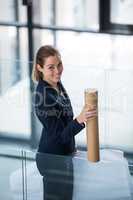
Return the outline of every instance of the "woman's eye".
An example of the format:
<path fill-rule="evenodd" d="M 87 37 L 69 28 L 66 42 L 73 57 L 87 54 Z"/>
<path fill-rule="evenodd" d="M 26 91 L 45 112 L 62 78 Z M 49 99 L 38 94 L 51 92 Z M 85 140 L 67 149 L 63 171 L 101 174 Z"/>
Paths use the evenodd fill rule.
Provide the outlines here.
<path fill-rule="evenodd" d="M 60 63 L 59 62 L 58 67 L 61 67 L 62 65 L 62 63 Z"/>
<path fill-rule="evenodd" d="M 52 69 L 50 70 L 54 69 L 54 66 L 49 66 L 49 69 Z"/>
<path fill-rule="evenodd" d="M 53 70 L 56 68 L 58 68 L 62 67 L 62 63 L 57 64 L 59 65 L 52 65 L 48 67 L 48 69 Z"/>

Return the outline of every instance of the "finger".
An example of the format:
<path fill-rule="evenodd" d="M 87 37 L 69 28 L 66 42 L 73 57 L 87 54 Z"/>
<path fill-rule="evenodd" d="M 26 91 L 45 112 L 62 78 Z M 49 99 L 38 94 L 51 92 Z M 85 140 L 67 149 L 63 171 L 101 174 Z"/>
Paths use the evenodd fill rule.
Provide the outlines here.
<path fill-rule="evenodd" d="M 87 114 L 86 116 L 87 120 L 89 118 L 98 116 L 97 113 L 90 113 L 92 114 Z"/>
<path fill-rule="evenodd" d="M 88 111 L 87 110 L 86 115 L 97 114 L 97 110 L 91 110 L 93 111 Z"/>
<path fill-rule="evenodd" d="M 88 112 L 97 111 L 97 108 L 93 109 L 88 109 L 84 111 Z"/>
<path fill-rule="evenodd" d="M 92 116 L 87 118 L 87 122 L 96 118 L 96 116 Z"/>

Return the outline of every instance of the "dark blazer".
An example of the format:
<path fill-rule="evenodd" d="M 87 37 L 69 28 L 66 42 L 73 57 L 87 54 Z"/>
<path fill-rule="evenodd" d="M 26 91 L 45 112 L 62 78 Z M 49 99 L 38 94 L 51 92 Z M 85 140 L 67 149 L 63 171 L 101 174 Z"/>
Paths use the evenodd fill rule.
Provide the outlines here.
<path fill-rule="evenodd" d="M 47 82 L 43 80 L 40 80 L 36 88 L 35 103 L 35 110 L 36 114 L 43 126 L 41 138 L 40 139 L 38 151 L 40 152 L 47 153 L 63 155 L 72 154 L 75 150 L 75 141 L 74 136 L 82 130 L 85 126 L 84 124 L 79 124 L 76 119 L 73 119 L 73 112 L 70 100 L 65 89 L 64 88 L 61 82 L 58 83 L 59 91 L 61 92 L 58 92 Z"/>

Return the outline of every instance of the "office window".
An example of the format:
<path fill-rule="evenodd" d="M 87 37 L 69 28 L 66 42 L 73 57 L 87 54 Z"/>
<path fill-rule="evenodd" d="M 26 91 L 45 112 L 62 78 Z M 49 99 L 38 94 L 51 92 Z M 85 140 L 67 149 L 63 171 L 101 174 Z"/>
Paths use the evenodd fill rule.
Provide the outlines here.
<path fill-rule="evenodd" d="M 124 36 L 116 35 L 118 36 L 111 35 L 110 37 L 112 45 L 112 57 L 111 62 L 112 68 L 117 69 L 132 70 L 133 68 L 133 61 L 132 57 L 133 53 L 133 36 Z"/>
<path fill-rule="evenodd" d="M 1 8 L 0 15 L 0 21 L 3 22 L 12 22 L 16 21 L 25 23 L 27 22 L 27 18 L 26 7 L 22 5 L 22 1 L 14 0 L 4 0 L 6 1 L 1 1 L 0 8 Z"/>
<path fill-rule="evenodd" d="M 19 30 L 15 27 L 10 27 L 0 26 L 0 83 L 0 110 L 2 114 L 0 118 L 0 135 L 6 137 L 6 136 L 10 137 L 23 138 L 30 138 L 30 98 L 29 89 L 28 68 L 29 64 L 27 61 L 28 54 L 27 41 L 27 28 L 20 28 Z"/>
<path fill-rule="evenodd" d="M 14 27 L 4 27 L 0 26 L 0 56 L 0 60 L 5 59 L 9 61 L 10 60 L 12 60 L 13 63 L 16 58 L 16 28 Z M 14 74 L 14 64 L 9 66 L 5 65 L 5 67 L 2 62 L 1 65 L 1 70 L 0 68 L 1 74 L 1 93 L 5 92 L 15 81 L 16 79 L 16 71 Z"/>
<path fill-rule="evenodd" d="M 5 1 L 1 1 L 0 6 L 1 10 L 0 8 L 0 21 L 5 22 L 13 22 L 15 19 L 15 13 L 14 15 L 15 7 L 15 1 L 13 0 L 3 0 Z"/>
<path fill-rule="evenodd" d="M 133 25 L 133 1 L 131 0 L 113 0 L 109 1 L 111 2 L 111 21 L 112 23 L 123 24 Z"/>
<path fill-rule="evenodd" d="M 22 23 L 27 23 L 27 8 L 22 5 L 22 1 L 14 0 L 7 0 L 1 1 L 0 8 L 1 8 L 0 17 L 0 22 L 5 23 L 5 25 L 0 25 L 0 111 L 2 114 L 0 118 L 0 136 L 11 138 L 13 137 L 18 138 L 29 139 L 31 134 L 30 125 L 30 97 L 29 77 L 28 79 L 29 74 L 28 67 L 29 67 L 28 58 L 28 42 L 27 38 L 28 36 L 27 32 L 27 28 L 20 27 L 16 27 L 13 23 L 15 22 Z M 6 26 L 7 22 L 11 24 L 10 26 Z"/>
<path fill-rule="evenodd" d="M 88 67 L 105 68 L 105 69 L 110 67 L 111 59 L 110 55 L 112 51 L 112 44 L 109 35 L 101 35 L 89 33 L 80 33 L 68 32 L 58 31 L 57 34 L 57 45 L 62 52 L 64 56 L 64 62 L 68 65 L 72 66 L 76 68 L 79 67 Z"/>
<path fill-rule="evenodd" d="M 13 137 L 18 138 L 29 139 L 30 137 L 31 130 L 30 129 L 30 95 L 29 90 L 30 92 L 29 84 L 29 80 L 28 76 L 24 78 L 11 85 L 5 90 L 3 92 L 0 96 L 0 113 L 1 111 L 0 120 L 0 135 L 6 137 Z M 0 62 L 0 68 L 1 76 L 2 76 L 0 80 L 3 80 L 2 84 L 6 85 L 10 80 L 11 78 L 11 81 L 14 74 L 11 71 L 15 65 L 16 70 L 15 73 L 17 72 L 17 68 L 19 69 L 20 66 L 26 66 L 28 65 L 23 63 L 21 64 L 20 65 L 20 61 L 16 61 L 4 60 Z"/>
<path fill-rule="evenodd" d="M 19 59 L 21 62 L 19 63 L 20 69 L 20 76 L 19 74 L 20 79 L 23 79 L 27 77 L 29 73 L 28 67 L 29 69 L 28 56 L 28 40 L 27 35 L 28 37 L 27 28 L 20 28 L 19 31 Z"/>
<path fill-rule="evenodd" d="M 52 5 L 53 1 L 51 0 L 42 0 L 36 1 L 38 0 L 33 0 L 33 22 L 38 24 L 45 25 L 51 25 L 53 20 L 53 12 Z"/>
<path fill-rule="evenodd" d="M 34 50 L 35 54 L 39 47 L 43 45 L 49 45 L 47 44 L 52 45 L 53 45 L 53 32 L 49 30 L 36 29 L 35 28 L 33 32 L 34 42 Z"/>
<path fill-rule="evenodd" d="M 133 81 L 133 71 L 129 70 L 109 70 L 106 75 L 107 75 L 106 88 L 106 93 L 107 111 L 108 111 L 106 115 L 106 144 L 114 147 L 124 149 L 122 150 L 133 152 L 133 133 L 132 135 L 133 129 L 132 117 L 133 109 L 133 93 L 132 89 Z"/>
<path fill-rule="evenodd" d="M 27 21 L 27 10 L 26 6 L 22 5 L 22 0 L 20 1 L 17 0 L 16 3 L 17 3 L 16 10 L 16 15 L 19 15 L 17 17 L 18 19 L 17 20 L 21 23 L 26 23 Z M 17 10 L 18 8 L 18 12 Z"/>
<path fill-rule="evenodd" d="M 21 78 L 26 76 L 28 72 L 28 67 L 18 62 L 16 66 L 16 60 L 21 59 L 21 61 L 25 62 L 26 63 L 28 59 L 28 50 L 27 33 L 27 29 L 25 28 L 20 28 L 18 31 L 16 27 L 10 27 L 0 26 L 0 60 L 5 60 L 13 64 L 3 66 L 3 63 L 1 63 L 1 87 L 1 93 L 3 93 L 14 84 L 21 79 Z"/>
<path fill-rule="evenodd" d="M 58 31 L 57 36 L 58 40 L 57 41 L 58 47 L 61 52 L 64 65 L 64 71 L 62 79 L 67 89 L 71 99 L 74 110 L 75 116 L 80 112 L 84 104 L 84 92 L 85 88 L 97 88 L 99 93 L 99 121 L 100 143 L 101 145 L 110 146 L 122 149 L 126 151 L 132 151 L 133 147 L 133 138 L 132 134 L 133 128 L 132 123 L 133 97 L 132 86 L 133 78 L 133 74 L 132 70 L 133 66 L 132 55 L 133 37 L 109 35 L 105 34 L 99 35 L 95 34 L 66 32 Z M 78 144 L 85 146 L 86 144 L 86 140 L 85 129 L 80 133 L 76 137 Z"/>
<path fill-rule="evenodd" d="M 98 17 L 99 13 L 98 11 L 99 1 L 97 0 L 92 1 L 90 0 L 67 0 L 61 1 L 63 0 L 57 0 L 56 3 L 56 25 L 59 26 L 63 26 L 77 28 L 84 28 L 82 29 L 88 28 L 94 30 L 98 30 L 99 26 Z"/>
<path fill-rule="evenodd" d="M 100 96 L 99 95 L 100 133 L 100 143 L 122 148 L 126 150 L 132 149 L 132 109 L 132 91 L 131 86 L 133 81 L 132 72 L 133 60 L 132 58 L 133 52 L 132 48 L 133 44 L 133 37 L 116 35 L 88 33 L 82 32 L 86 29 L 97 32 L 99 29 L 99 0 L 41 0 L 33 0 L 33 21 L 34 25 L 39 24 L 41 25 L 40 29 L 33 27 L 33 48 L 34 55 L 40 46 L 48 44 L 55 44 L 61 53 L 64 66 L 64 71 L 62 79 L 70 95 L 74 109 L 75 115 L 79 113 L 84 103 L 84 89 L 87 87 L 93 87 L 98 88 Z M 9 26 L 4 26 L 0 25 L 0 109 L 3 114 L 0 119 L 0 135 L 7 135 L 11 137 L 25 138 L 29 139 L 31 137 L 30 116 L 31 112 L 30 107 L 29 78 L 28 45 L 28 27 L 23 28 L 21 23 L 27 24 L 27 10 L 26 6 L 22 5 L 22 1 L 14 0 L 6 0 L 1 2 L 0 22 L 5 23 L 19 22 L 20 28 L 12 24 Z M 110 0 L 111 11 L 110 22 L 111 27 L 116 28 L 112 23 L 119 24 L 132 25 L 133 20 L 132 9 L 132 0 Z M 66 30 L 62 31 L 56 30 L 51 30 L 52 25 L 62 27 Z M 77 136 L 85 145 L 85 135 L 81 133 Z M 81 29 L 81 33 L 67 30 L 69 28 Z M 118 25 L 118 29 L 123 32 L 123 27 Z M 131 28 L 131 26 L 126 28 Z"/>
<path fill-rule="evenodd" d="M 72 103 L 74 111 L 75 116 L 79 114 L 84 104 L 84 90 L 87 88 L 97 88 L 99 92 L 99 112 L 100 118 L 99 116 L 100 121 L 99 125 L 100 135 L 100 140 L 101 144 L 106 144 L 106 86 L 105 81 L 106 83 L 106 70 L 110 68 L 111 62 L 111 57 L 112 47 L 110 37 L 109 35 L 100 35 L 88 33 L 82 33 L 64 32 L 60 31 L 62 32 L 57 32 L 57 46 L 62 54 L 62 58 L 64 66 L 64 71 L 62 79 L 69 93 Z M 79 144 L 85 146 L 86 144 L 86 140 L 85 129 L 79 134 L 77 135 L 76 139 Z"/>

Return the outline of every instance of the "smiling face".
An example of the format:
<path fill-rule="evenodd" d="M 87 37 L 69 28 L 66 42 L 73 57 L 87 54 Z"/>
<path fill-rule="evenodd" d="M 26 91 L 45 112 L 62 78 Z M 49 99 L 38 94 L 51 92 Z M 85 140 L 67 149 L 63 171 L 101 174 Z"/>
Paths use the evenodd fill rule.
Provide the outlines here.
<path fill-rule="evenodd" d="M 48 82 L 48 83 L 54 87 L 56 87 L 58 82 L 60 81 L 63 69 L 63 67 L 61 59 L 57 56 L 56 55 L 54 56 L 50 56 L 45 59 L 45 63 L 44 63 L 43 67 L 42 67 L 38 65 L 38 69 L 41 73 L 42 71 L 43 77 L 43 79 Z"/>

